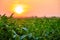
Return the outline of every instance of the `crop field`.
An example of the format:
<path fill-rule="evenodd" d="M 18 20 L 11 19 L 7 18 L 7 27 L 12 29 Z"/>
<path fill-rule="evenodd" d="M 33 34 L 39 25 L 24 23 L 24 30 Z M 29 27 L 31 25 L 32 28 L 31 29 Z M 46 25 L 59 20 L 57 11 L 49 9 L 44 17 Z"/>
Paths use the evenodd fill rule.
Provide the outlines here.
<path fill-rule="evenodd" d="M 0 40 L 60 40 L 60 18 L 58 17 L 49 17 L 51 18 L 44 17 L 40 18 L 36 17 L 26 18 L 19 18 L 7 17 L 4 15 L 2 16 L 0 16 Z"/>

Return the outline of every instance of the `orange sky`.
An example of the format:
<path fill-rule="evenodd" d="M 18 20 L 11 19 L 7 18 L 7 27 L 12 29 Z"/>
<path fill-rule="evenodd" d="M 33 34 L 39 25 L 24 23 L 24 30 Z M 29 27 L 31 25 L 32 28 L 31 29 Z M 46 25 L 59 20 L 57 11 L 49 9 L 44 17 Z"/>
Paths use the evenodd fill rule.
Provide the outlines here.
<path fill-rule="evenodd" d="M 0 0 L 0 14 L 3 15 L 4 13 L 9 16 L 11 13 L 10 11 L 12 10 L 9 10 L 10 6 L 13 4 L 18 4 L 16 3 L 22 4 L 26 4 L 30 6 L 31 7 L 28 12 L 25 12 L 27 13 L 21 16 L 23 17 L 24 16 L 28 17 L 33 16 L 39 16 L 37 17 L 46 16 L 60 16 L 60 0 Z M 15 16 L 17 16 L 16 14 Z M 12 13 L 13 13 L 13 12 L 12 11 Z"/>

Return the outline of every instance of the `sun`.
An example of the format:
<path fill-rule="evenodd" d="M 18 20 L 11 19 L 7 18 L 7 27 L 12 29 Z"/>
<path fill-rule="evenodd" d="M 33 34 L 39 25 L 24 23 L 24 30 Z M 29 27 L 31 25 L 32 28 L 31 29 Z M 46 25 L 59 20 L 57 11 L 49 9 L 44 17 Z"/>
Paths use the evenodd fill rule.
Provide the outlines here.
<path fill-rule="evenodd" d="M 22 14 L 24 11 L 24 10 L 23 6 L 19 5 L 16 5 L 14 9 L 14 12 L 18 14 Z"/>
<path fill-rule="evenodd" d="M 30 10 L 30 5 L 26 4 L 12 4 L 9 8 L 10 12 L 14 13 L 14 15 L 19 15 L 19 16 L 27 14 Z"/>

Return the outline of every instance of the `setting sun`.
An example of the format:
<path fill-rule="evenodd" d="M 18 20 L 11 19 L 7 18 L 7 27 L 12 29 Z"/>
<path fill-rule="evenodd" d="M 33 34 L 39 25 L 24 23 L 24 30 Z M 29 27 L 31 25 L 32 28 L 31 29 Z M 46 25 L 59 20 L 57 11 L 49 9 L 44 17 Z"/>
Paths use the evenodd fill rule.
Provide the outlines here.
<path fill-rule="evenodd" d="M 25 15 L 29 12 L 30 6 L 31 5 L 25 4 L 13 4 L 10 6 L 10 10 L 13 14 L 14 13 L 15 16 L 20 16 Z"/>
<path fill-rule="evenodd" d="M 20 13 L 24 12 L 24 9 L 21 5 L 17 5 L 14 9 L 14 12 L 18 14 L 22 14 Z"/>

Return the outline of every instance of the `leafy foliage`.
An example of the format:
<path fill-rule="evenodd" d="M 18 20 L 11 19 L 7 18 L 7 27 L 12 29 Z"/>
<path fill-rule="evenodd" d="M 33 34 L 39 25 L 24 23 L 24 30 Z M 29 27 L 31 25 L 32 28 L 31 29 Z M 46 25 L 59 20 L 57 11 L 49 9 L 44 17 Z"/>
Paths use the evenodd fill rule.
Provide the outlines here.
<path fill-rule="evenodd" d="M 0 40 L 60 40 L 60 18 L 58 17 L 53 17 L 49 18 L 45 17 L 41 18 L 34 17 L 28 18 L 22 18 L 18 19 L 18 18 L 7 17 L 4 15 L 2 16 L 0 16 Z"/>

